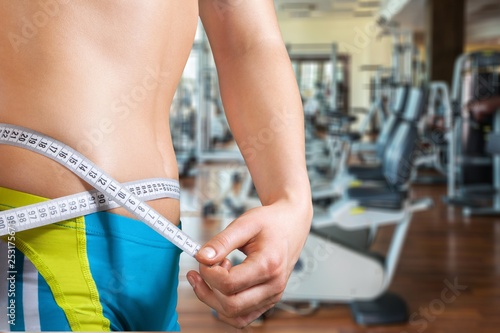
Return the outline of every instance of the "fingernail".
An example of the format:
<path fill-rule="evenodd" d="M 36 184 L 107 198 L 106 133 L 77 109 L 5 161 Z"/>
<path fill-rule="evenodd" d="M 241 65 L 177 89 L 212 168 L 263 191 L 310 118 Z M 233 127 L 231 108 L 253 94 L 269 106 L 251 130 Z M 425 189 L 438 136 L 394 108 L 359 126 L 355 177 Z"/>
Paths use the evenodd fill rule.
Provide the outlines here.
<path fill-rule="evenodd" d="M 204 247 L 206 248 L 202 248 L 199 252 L 200 255 L 209 259 L 211 259 L 215 257 L 216 255 L 216 253 L 214 249 L 210 247 Z"/>
<path fill-rule="evenodd" d="M 188 281 L 193 288 L 195 285 L 194 277 L 193 279 L 191 276 L 187 276 Z"/>

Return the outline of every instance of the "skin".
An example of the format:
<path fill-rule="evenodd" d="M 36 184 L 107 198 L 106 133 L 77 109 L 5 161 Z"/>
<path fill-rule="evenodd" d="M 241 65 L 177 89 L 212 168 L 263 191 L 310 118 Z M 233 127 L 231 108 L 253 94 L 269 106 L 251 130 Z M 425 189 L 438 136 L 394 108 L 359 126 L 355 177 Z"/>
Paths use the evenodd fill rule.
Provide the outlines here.
<path fill-rule="evenodd" d="M 123 0 L 118 3 L 106 0 L 65 1 L 45 0 L 53 6 L 47 11 L 36 1 L 0 1 L 0 122 L 24 126 L 51 136 L 77 149 L 119 181 L 123 182 L 152 177 L 179 178 L 170 134 L 168 110 L 192 46 L 199 16 L 207 32 L 218 70 L 224 107 L 233 134 L 245 158 L 263 206 L 248 211 L 203 246 L 196 258 L 200 264 L 199 271 L 190 271 L 187 276 L 198 298 L 217 311 L 221 319 L 236 327 L 244 327 L 279 301 L 306 239 L 312 217 L 311 198 L 305 163 L 302 105 L 289 59 L 280 34 L 272 0 L 190 0 L 174 1 L 152 0 L 142 2 Z M 62 167 L 36 154 L 14 147 L 0 146 L 0 186 L 52 198 L 82 191 L 89 187 Z M 179 221 L 180 209 L 178 200 L 163 199 L 151 202 L 152 206 L 175 224 Z M 241 249 L 248 257 L 242 264 L 232 267 L 226 256 L 235 249 Z M 35 33 L 28 29 L 30 23 L 39 25 Z M 122 208 L 114 213 L 128 215 Z M 42 21 L 45 12 L 48 20 Z"/>

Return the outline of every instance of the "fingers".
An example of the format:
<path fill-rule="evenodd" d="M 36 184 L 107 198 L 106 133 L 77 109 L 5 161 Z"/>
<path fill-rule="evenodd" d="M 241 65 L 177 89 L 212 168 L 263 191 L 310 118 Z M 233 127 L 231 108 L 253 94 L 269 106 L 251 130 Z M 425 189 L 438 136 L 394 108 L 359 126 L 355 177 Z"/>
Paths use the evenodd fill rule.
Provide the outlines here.
<path fill-rule="evenodd" d="M 271 254 L 261 254 L 256 252 L 247 257 L 241 264 L 235 266 L 230 269 L 225 269 L 219 265 L 211 266 L 200 265 L 200 273 L 203 279 L 214 289 L 216 289 L 226 295 L 236 294 L 245 290 L 261 284 L 268 284 L 270 288 L 277 290 L 283 288 L 286 284 L 286 260 L 275 257 Z"/>
<path fill-rule="evenodd" d="M 218 314 L 218 318 L 223 321 L 237 328 L 242 329 L 244 328 L 250 324 L 255 320 L 258 318 L 267 311 L 271 309 L 275 305 L 270 305 L 268 306 L 260 309 L 246 315 L 235 318 L 233 318 L 227 317 L 219 313 Z"/>
<path fill-rule="evenodd" d="M 188 273 L 188 280 L 193 284 L 193 288 L 198 298 L 210 307 L 218 312 L 220 319 L 236 327 L 243 327 L 247 325 L 257 318 L 263 313 L 273 307 L 279 300 L 282 295 L 279 294 L 269 297 L 270 293 L 267 286 L 261 285 L 255 287 L 244 291 L 244 292 L 227 296 L 223 294 L 219 291 L 210 287 L 201 277 L 198 273 L 192 271 Z"/>
<path fill-rule="evenodd" d="M 230 260 L 226 258 L 220 263 L 220 266 L 227 270 L 228 271 L 232 268 L 232 264 Z"/>
<path fill-rule="evenodd" d="M 302 230 L 301 228 L 286 229 L 290 225 L 289 220 L 293 218 L 284 213 L 284 209 L 279 210 L 265 207 L 249 211 L 231 223 L 228 227 L 206 243 L 200 250 L 196 257 L 200 264 L 199 272 L 192 271 L 188 273 L 188 278 L 197 297 L 203 302 L 218 312 L 221 319 L 236 327 L 244 327 L 279 301 L 285 289 L 288 277 L 292 270 L 301 245 L 305 237 L 297 236 Z M 239 249 L 246 254 L 246 259 L 240 264 L 233 267 L 230 261 L 225 259 L 234 249 Z M 273 217 L 273 223 L 269 223 L 269 216 Z"/>
<path fill-rule="evenodd" d="M 210 266 L 221 262 L 231 252 L 247 244 L 249 240 L 257 235 L 260 230 L 259 224 L 254 221 L 250 223 L 246 223 L 246 218 L 243 216 L 231 224 L 225 229 L 207 242 L 198 252 L 196 255 L 196 259 L 202 264 Z"/>
<path fill-rule="evenodd" d="M 286 276 L 281 277 L 282 274 L 267 277 L 255 270 L 258 277 L 253 278 L 247 274 L 245 279 L 244 273 L 236 270 L 244 264 L 228 269 L 230 262 L 226 260 L 220 265 L 209 267 L 200 266 L 200 274 L 194 271 L 188 272 L 188 279 L 192 285 L 198 297 L 204 302 L 213 308 L 229 316 L 230 313 L 233 316 L 247 314 L 266 306 L 278 302 L 286 286 Z M 240 280 L 239 284 L 232 280 Z"/>
<path fill-rule="evenodd" d="M 233 267 L 229 259 L 224 259 L 218 264 L 211 266 L 200 264 L 200 273 L 194 271 L 188 272 L 188 279 L 193 287 L 195 293 L 200 300 L 218 312 L 220 319 L 236 327 L 244 327 L 275 305 L 280 299 L 286 285 L 286 260 L 279 256 L 274 255 L 272 251 L 257 251 L 251 253 L 242 263 Z"/>

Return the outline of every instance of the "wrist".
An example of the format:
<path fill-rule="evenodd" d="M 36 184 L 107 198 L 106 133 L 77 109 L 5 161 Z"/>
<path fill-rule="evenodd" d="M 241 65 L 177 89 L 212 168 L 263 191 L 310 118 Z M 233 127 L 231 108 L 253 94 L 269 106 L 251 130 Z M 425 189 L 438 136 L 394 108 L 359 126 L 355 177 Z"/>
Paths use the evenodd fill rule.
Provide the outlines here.
<path fill-rule="evenodd" d="M 312 220 L 313 210 L 311 192 L 310 183 L 307 181 L 300 185 L 297 181 L 294 186 L 286 187 L 282 187 L 280 191 L 269 198 L 268 202 L 262 202 L 264 206 L 276 204 L 281 205 L 285 205 L 289 211 L 294 213 L 292 214 L 299 214 L 303 217 L 309 219 L 307 220 Z"/>

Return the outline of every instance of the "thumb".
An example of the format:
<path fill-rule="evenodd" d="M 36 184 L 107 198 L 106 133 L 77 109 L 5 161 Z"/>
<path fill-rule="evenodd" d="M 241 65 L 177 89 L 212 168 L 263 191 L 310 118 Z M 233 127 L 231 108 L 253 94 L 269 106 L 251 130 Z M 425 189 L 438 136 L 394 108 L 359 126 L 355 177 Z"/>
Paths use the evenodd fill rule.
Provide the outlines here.
<path fill-rule="evenodd" d="M 252 223 L 249 221 L 245 221 L 245 217 L 241 217 L 234 221 L 225 229 L 204 244 L 198 252 L 195 257 L 198 262 L 205 265 L 211 266 L 222 262 L 232 251 L 242 247 L 248 243 L 258 232 L 257 223 Z"/>

